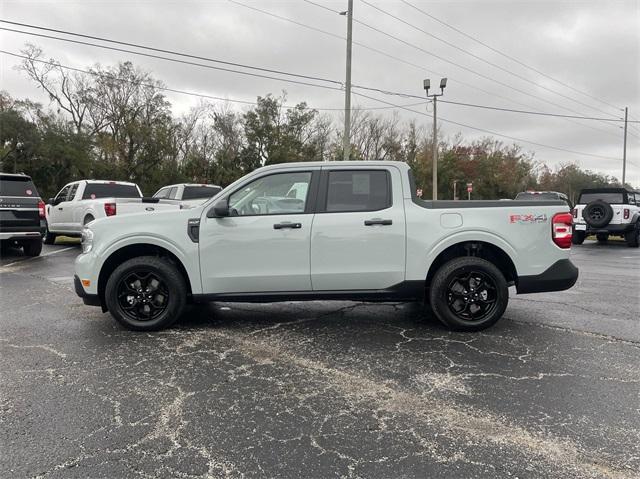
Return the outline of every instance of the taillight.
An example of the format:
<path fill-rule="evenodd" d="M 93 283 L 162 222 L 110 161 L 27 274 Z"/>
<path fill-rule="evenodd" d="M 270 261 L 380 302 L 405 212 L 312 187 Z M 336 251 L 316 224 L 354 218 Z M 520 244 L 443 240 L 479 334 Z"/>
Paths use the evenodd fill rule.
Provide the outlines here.
<path fill-rule="evenodd" d="M 45 218 L 45 204 L 41 199 L 38 203 L 39 217 L 43 219 Z"/>
<path fill-rule="evenodd" d="M 575 208 L 574 207 L 571 211 L 573 218 L 577 218 L 577 209 Z"/>
<path fill-rule="evenodd" d="M 104 205 L 104 209 L 106 216 L 111 216 L 116 215 L 116 203 L 105 203 Z"/>
<path fill-rule="evenodd" d="M 571 213 L 559 213 L 554 215 L 552 221 L 552 238 L 555 244 L 561 248 L 570 248 L 572 240 L 572 230 L 573 218 Z"/>
<path fill-rule="evenodd" d="M 630 215 L 630 210 L 626 208 L 623 211 L 623 217 L 624 219 L 628 219 Z"/>

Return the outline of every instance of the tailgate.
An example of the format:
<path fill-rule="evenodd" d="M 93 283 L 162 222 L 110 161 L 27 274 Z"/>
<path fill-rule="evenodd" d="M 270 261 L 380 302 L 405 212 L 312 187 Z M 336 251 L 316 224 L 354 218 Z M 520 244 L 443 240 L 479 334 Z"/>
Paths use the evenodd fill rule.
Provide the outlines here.
<path fill-rule="evenodd" d="M 155 202 L 145 202 L 141 199 L 131 199 L 123 200 L 120 199 L 116 200 L 117 212 L 118 215 L 124 214 L 147 213 L 151 213 L 157 211 L 163 211 L 180 209 L 180 204 L 173 202 L 165 202 L 162 200 Z"/>
<path fill-rule="evenodd" d="M 5 232 L 30 232 L 39 231 L 40 225 L 40 219 L 38 207 L 39 198 L 27 197 L 2 197 L 0 203 L 0 231 Z"/>

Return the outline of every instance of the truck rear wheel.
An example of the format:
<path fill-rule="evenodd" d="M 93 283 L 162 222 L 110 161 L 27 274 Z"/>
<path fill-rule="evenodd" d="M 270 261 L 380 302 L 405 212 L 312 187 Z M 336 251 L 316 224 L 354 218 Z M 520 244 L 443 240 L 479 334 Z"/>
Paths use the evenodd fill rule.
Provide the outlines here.
<path fill-rule="evenodd" d="M 496 323 L 502 316 L 508 303 L 508 289 L 506 281 L 500 270 L 493 264 L 486 260 L 476 257 L 460 257 L 451 260 L 440 267 L 434 276 L 430 286 L 430 304 L 437 318 L 449 328 L 459 331 L 477 331 L 485 329 Z"/>
<path fill-rule="evenodd" d="M 584 231 L 578 231 L 574 230 L 572 234 L 572 244 L 579 245 L 583 244 L 586 237 L 586 232 Z"/>
<path fill-rule="evenodd" d="M 24 254 L 31 257 L 39 256 L 41 252 L 42 248 L 42 242 L 39 236 L 36 240 L 27 240 L 22 243 Z"/>
<path fill-rule="evenodd" d="M 126 261 L 116 268 L 107 281 L 105 292 L 105 301 L 108 308 L 114 318 L 127 329 L 141 331 L 151 331 L 166 328 L 177 320 L 185 307 L 187 292 L 187 288 L 183 277 L 176 267 L 168 260 L 154 256 L 141 256 Z"/>
<path fill-rule="evenodd" d="M 43 243 L 49 245 L 53 245 L 55 242 L 57 235 L 54 233 L 50 233 L 49 229 L 47 224 L 43 238 Z"/>

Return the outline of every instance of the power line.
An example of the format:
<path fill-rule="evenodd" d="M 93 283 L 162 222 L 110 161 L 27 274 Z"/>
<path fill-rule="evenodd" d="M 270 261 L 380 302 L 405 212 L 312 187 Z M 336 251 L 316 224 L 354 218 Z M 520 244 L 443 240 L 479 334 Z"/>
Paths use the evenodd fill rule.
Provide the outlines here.
<path fill-rule="evenodd" d="M 609 113 L 591 105 L 575 99 L 562 93 L 538 83 L 526 77 L 501 66 L 486 59 L 435 35 L 371 3 L 366 0 L 361 0 L 361 2 L 378 11 L 422 33 L 443 43 L 448 46 L 464 53 L 499 70 L 531 84 L 537 87 L 548 91 L 566 99 L 608 115 Z"/>
<path fill-rule="evenodd" d="M 445 26 L 470 39 L 496 53 L 549 79 L 563 86 L 597 101 L 610 107 L 615 109 L 616 111 L 620 111 L 619 107 L 607 102 L 596 96 L 580 90 L 539 70 L 496 48 L 484 42 L 454 26 L 430 14 L 406 0 L 399 0 L 403 3 L 416 10 L 426 16 Z"/>
<path fill-rule="evenodd" d="M 449 79 L 467 87 L 506 101 L 512 103 L 529 108 L 536 108 L 532 106 L 513 99 L 484 89 L 475 85 L 453 77 L 440 72 L 429 70 L 420 65 L 406 60 L 378 49 L 354 40 L 353 44 L 370 51 L 415 68 L 423 74 L 426 73 L 443 76 L 448 76 Z M 294 24 L 298 26 L 336 38 L 343 41 L 347 41 L 345 37 L 298 21 L 281 15 L 233 0 L 226 0 L 231 3 L 274 18 Z M 308 1 L 312 5 L 314 5 L 334 13 L 340 13 L 339 11 L 328 8 L 314 2 Z M 414 95 L 405 95 L 409 97 L 418 97 Z M 608 131 L 600 130 L 609 133 Z"/>
<path fill-rule="evenodd" d="M 578 155 L 593 157 L 603 159 L 619 161 L 619 158 L 617 158 L 600 155 L 577 151 L 565 148 L 541 143 L 521 138 L 503 134 L 490 130 L 473 126 L 447 119 L 442 117 L 438 117 L 439 120 L 459 126 L 501 137 L 516 141 L 530 144 L 544 148 L 566 152 Z M 392 103 L 361 93 L 354 92 L 353 94 L 366 98 L 383 103 L 384 104 L 393 105 Z M 411 109 L 407 107 L 403 107 L 399 105 L 394 105 L 398 108 L 423 116 L 429 116 L 427 113 Z"/>
<path fill-rule="evenodd" d="M 85 37 L 101 41 L 132 46 L 136 48 L 147 49 L 155 51 L 167 52 L 174 55 L 203 59 L 207 61 L 216 62 L 264 71 L 310 79 L 315 79 L 340 85 L 340 81 L 314 76 L 305 75 L 278 70 L 268 69 L 232 62 L 213 59 L 175 51 L 161 49 L 123 41 L 49 28 L 26 24 L 19 24 L 32 28 L 52 31 L 74 36 Z M 187 62 L 162 56 L 148 54 L 86 42 L 78 41 L 55 36 L 46 35 L 0 27 L 0 30 L 4 30 L 74 43 L 125 52 L 159 59 L 184 63 L 189 65 L 215 69 L 235 73 L 251 75 L 251 73 L 230 69 L 223 68 L 192 62 Z M 539 115 L 590 120 L 613 121 L 624 121 L 619 119 L 576 116 L 541 112 L 510 109 L 442 100 L 449 103 L 473 107 Z M 423 96 L 360 85 L 352 85 L 356 88 L 374 91 L 388 95 L 394 95 L 422 100 Z M 306 82 L 300 82 L 274 77 L 257 75 L 261 77 L 323 88 L 327 88 L 327 85 L 310 84 Z M 0 19 L 0 22 L 17 24 L 19 22 L 11 22 Z M 631 121 L 628 123 L 640 123 L 640 121 Z M 317 6 L 314 2 L 309 2 Z"/>
<path fill-rule="evenodd" d="M 0 50 L 0 53 L 61 68 L 67 70 L 90 75 L 111 80 L 135 85 L 151 87 L 159 90 L 191 96 L 222 101 L 251 105 L 256 105 L 259 103 L 252 101 L 240 100 L 177 89 L 151 83 L 138 82 L 105 74 L 66 65 L 57 62 L 31 58 L 27 56 L 3 50 Z M 394 108 L 396 106 L 388 106 L 386 107 L 361 107 L 353 108 L 359 110 L 384 110 Z M 343 108 L 324 108 L 307 106 L 309 109 L 321 111 L 343 111 Z M 421 102 L 403 105 L 407 107 L 420 105 L 426 103 L 426 101 Z M 281 105 L 286 109 L 294 109 L 298 106 Z"/>
<path fill-rule="evenodd" d="M 450 60 L 442 56 L 429 51 L 419 46 L 400 38 L 385 31 L 354 18 L 353 21 L 357 23 L 381 34 L 436 58 L 482 78 L 515 91 L 519 93 L 536 99 L 543 102 L 551 104 L 555 106 L 554 102 L 501 81 L 489 76 L 483 74 L 465 66 Z M 586 126 L 589 128 L 611 134 L 614 134 L 612 132 L 591 126 Z M 568 107 L 561 107 L 564 109 L 576 114 L 581 114 L 581 113 Z"/>
<path fill-rule="evenodd" d="M 474 104 L 440 99 L 439 101 L 445 103 L 476 108 L 493 110 L 516 113 L 536 115 L 575 119 L 586 120 L 592 120 L 624 123 L 624 119 L 580 116 L 574 115 L 568 115 L 556 113 L 521 110 L 511 109 L 485 105 Z M 628 121 L 628 123 L 640 123 L 640 121 Z"/>
<path fill-rule="evenodd" d="M 475 71 L 469 68 L 426 50 L 421 47 L 359 20 L 354 17 L 353 21 L 363 26 L 395 40 L 406 45 L 419 50 L 425 53 L 485 79 L 496 83 L 525 95 L 532 97 L 555 106 L 555 103 L 533 94 Z M 235 0 L 227 0 L 233 3 L 282 19 L 310 28 L 317 31 L 317 28 L 305 25 L 298 22 L 251 6 L 245 5 Z M 611 131 L 600 128 L 590 125 L 582 125 L 593 130 L 603 132 L 613 136 L 617 136 Z M 313 2 L 306 2 L 329 11 L 336 12 L 333 10 L 325 7 Z M 511 102 L 531 108 L 535 107 L 508 99 Z M 580 112 L 567 107 L 562 108 L 576 114 L 580 114 Z M 570 119 L 566 119 L 566 121 L 578 124 L 580 124 Z M 493 95 L 500 96 L 495 94 L 489 93 Z M 465 85 L 471 86 L 469 83 Z M 463 83 L 458 80 L 459 83 Z"/>
<path fill-rule="evenodd" d="M 46 27 L 30 24 L 0 19 L 0 23 L 3 23 L 61 34 L 79 37 L 106 42 L 163 53 L 221 64 L 265 72 L 295 77 L 310 80 L 321 81 L 341 85 L 341 82 L 335 80 L 309 75 L 296 73 L 233 62 L 181 52 L 144 45 L 102 37 Z"/>
<path fill-rule="evenodd" d="M 178 63 L 201 67 L 219 71 L 234 73 L 249 76 L 280 81 L 284 82 L 316 87 L 331 90 L 341 90 L 341 88 L 324 85 L 297 80 L 284 78 L 232 69 L 172 58 L 148 53 L 138 52 L 131 50 L 88 42 L 32 32 L 12 29 L 0 26 L 0 30 L 57 40 L 66 42 L 116 51 Z"/>

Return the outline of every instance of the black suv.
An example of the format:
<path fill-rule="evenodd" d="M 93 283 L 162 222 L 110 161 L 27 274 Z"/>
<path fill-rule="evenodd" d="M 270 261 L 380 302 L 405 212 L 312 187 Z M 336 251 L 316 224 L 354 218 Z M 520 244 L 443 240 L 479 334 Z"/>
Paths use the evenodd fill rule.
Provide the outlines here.
<path fill-rule="evenodd" d="M 587 235 L 596 235 L 597 240 L 602 243 L 606 242 L 611 235 L 624 237 L 629 247 L 638 247 L 640 243 L 640 192 L 621 188 L 598 188 L 594 189 L 583 189 L 580 193 L 577 206 L 573 209 L 574 223 L 574 229 L 572 240 L 574 244 L 581 244 Z"/>
<path fill-rule="evenodd" d="M 23 174 L 14 174 L 0 173 L 0 239 L 2 246 L 9 244 L 23 247 L 26 256 L 38 256 L 42 248 L 42 237 L 46 228 L 45 211 L 45 205 L 30 177 Z"/>

